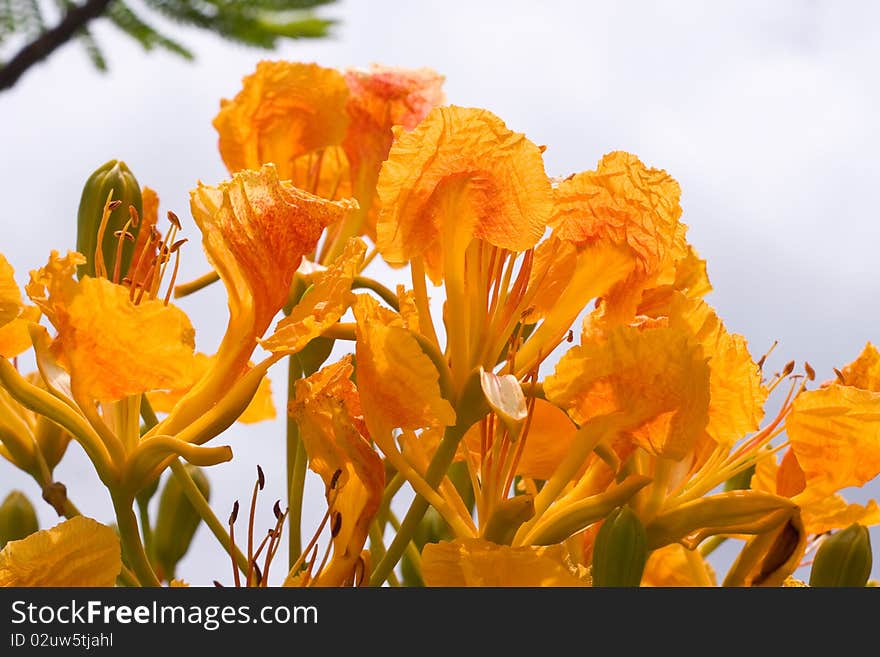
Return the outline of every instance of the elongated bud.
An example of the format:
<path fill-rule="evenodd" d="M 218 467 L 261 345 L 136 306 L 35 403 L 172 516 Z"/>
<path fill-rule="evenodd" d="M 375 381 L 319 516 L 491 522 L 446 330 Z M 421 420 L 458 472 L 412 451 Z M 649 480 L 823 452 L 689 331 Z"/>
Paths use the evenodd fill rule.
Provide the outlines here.
<path fill-rule="evenodd" d="M 9 542 L 22 539 L 37 531 L 39 527 L 36 513 L 33 506 L 25 495 L 21 491 L 13 490 L 6 498 L 0 507 L 0 550 Z"/>
<path fill-rule="evenodd" d="M 811 587 L 865 587 L 872 569 L 872 557 L 870 537 L 867 527 L 856 523 L 824 539 L 817 551 L 812 566 L 809 583 Z"/>
<path fill-rule="evenodd" d="M 124 162 L 117 160 L 110 160 L 93 172 L 84 185 L 78 212 L 77 250 L 86 257 L 87 263 L 79 266 L 77 272 L 78 277 L 95 276 L 95 257 L 104 208 L 112 190 L 112 201 L 121 201 L 110 214 L 108 222 L 104 228 L 101 249 L 106 269 L 111 278 L 116 266 L 116 254 L 121 242 L 121 256 L 119 265 L 120 277 L 128 272 L 134 252 L 134 240 L 120 238 L 116 232 L 127 228 L 127 232 L 136 240 L 140 227 L 140 221 L 137 226 L 129 222 L 132 217 L 128 206 L 134 206 L 138 217 L 142 217 L 143 213 L 141 190 L 136 178 Z"/>
<path fill-rule="evenodd" d="M 638 517 L 628 506 L 616 508 L 604 521 L 596 537 L 593 550 L 592 573 L 594 586 L 639 587 L 648 555 L 645 529 Z"/>
<path fill-rule="evenodd" d="M 155 557 L 164 577 L 169 580 L 174 577 L 176 565 L 188 550 L 194 535 L 201 521 L 201 517 L 186 496 L 180 484 L 175 476 L 171 476 L 164 486 L 160 495 L 159 504 L 153 540 L 153 545 Z M 190 464 L 184 466 L 207 501 L 210 495 L 210 485 L 202 470 Z"/>

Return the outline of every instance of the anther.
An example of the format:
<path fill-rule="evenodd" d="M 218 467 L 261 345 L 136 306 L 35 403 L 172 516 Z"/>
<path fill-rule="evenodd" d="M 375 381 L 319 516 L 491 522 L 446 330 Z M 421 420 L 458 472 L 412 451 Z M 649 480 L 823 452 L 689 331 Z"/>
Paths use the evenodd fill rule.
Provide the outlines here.
<path fill-rule="evenodd" d="M 331 535 L 334 539 L 338 535 L 341 530 L 342 526 L 342 516 L 340 512 L 336 511 L 333 515 L 332 523 L 331 528 Z"/>
<path fill-rule="evenodd" d="M 277 520 L 281 518 L 282 514 L 280 507 L 280 500 L 276 500 L 276 501 L 273 507 L 273 512 Z"/>
<path fill-rule="evenodd" d="M 788 376 L 793 371 L 795 364 L 794 360 L 787 362 L 784 368 L 781 375 L 783 377 Z"/>
<path fill-rule="evenodd" d="M 114 237 L 124 239 L 133 242 L 135 241 L 135 237 L 130 232 L 122 230 L 114 231 Z"/>
<path fill-rule="evenodd" d="M 334 473 L 331 479 L 329 486 L 329 490 L 335 490 L 339 479 L 342 473 L 342 469 L 337 469 Z"/>
<path fill-rule="evenodd" d="M 837 378 L 840 383 L 845 385 L 846 383 L 845 377 L 841 371 L 836 368 L 833 368 L 833 372 L 834 371 Z"/>
<path fill-rule="evenodd" d="M 807 378 L 809 381 L 813 381 L 815 378 L 815 371 L 809 363 L 805 361 L 804 368 L 806 372 Z"/>
<path fill-rule="evenodd" d="M 107 207 L 108 207 L 109 211 L 113 211 L 120 207 L 122 205 L 122 201 L 118 199 L 112 201 L 108 203 Z"/>
<path fill-rule="evenodd" d="M 239 510 L 239 503 L 236 499 L 233 506 L 232 511 L 229 517 L 229 524 L 231 525 L 236 522 Z"/>
<path fill-rule="evenodd" d="M 213 580 L 213 583 L 214 587 L 221 588 L 223 588 L 223 586 L 219 581 L 215 580 Z"/>
<path fill-rule="evenodd" d="M 174 212 L 169 210 L 167 214 L 167 217 L 170 223 L 172 223 L 179 231 L 181 228 L 181 224 L 178 217 Z"/>
<path fill-rule="evenodd" d="M 265 477 L 262 468 L 257 464 L 258 481 L 259 489 L 263 490 L 265 483 Z"/>

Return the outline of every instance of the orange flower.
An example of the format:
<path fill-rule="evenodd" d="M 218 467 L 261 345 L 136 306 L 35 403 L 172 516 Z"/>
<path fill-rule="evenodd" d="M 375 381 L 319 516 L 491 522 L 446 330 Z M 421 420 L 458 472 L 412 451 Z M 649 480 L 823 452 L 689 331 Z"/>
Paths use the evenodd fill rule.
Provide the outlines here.
<path fill-rule="evenodd" d="M 344 110 L 349 90 L 342 75 L 335 70 L 312 64 L 277 61 L 261 61 L 254 73 L 245 77 L 241 91 L 231 100 L 221 100 L 221 109 L 213 123 L 219 134 L 219 146 L 221 155 L 231 175 L 245 169 L 258 169 L 266 163 L 274 163 L 282 179 L 295 179 L 295 161 L 302 156 L 316 150 L 340 144 L 346 132 L 348 118 Z"/>
<path fill-rule="evenodd" d="M 410 133 L 397 128 L 395 142 L 380 173 L 378 187 L 381 209 L 377 224 L 377 247 L 390 264 L 401 265 L 413 258 L 424 257 L 431 280 L 439 284 L 445 274 L 459 276 L 460 264 L 453 272 L 447 271 L 461 257 L 471 240 L 476 238 L 503 249 L 522 251 L 531 248 L 542 236 L 551 210 L 551 188 L 545 173 L 540 149 L 521 134 L 510 131 L 499 118 L 486 110 L 446 106 L 436 108 Z"/>
<path fill-rule="evenodd" d="M 309 467 L 321 477 L 325 484 L 333 545 L 333 557 L 325 568 L 314 574 L 315 585 L 338 586 L 353 581 L 356 567 L 364 567 L 361 555 L 372 519 L 380 505 L 385 483 L 384 463 L 369 443 L 362 417 L 357 389 L 351 379 L 353 369 L 351 355 L 309 377 L 296 382 L 296 394 L 289 410 L 300 426 L 303 443 L 309 458 Z"/>

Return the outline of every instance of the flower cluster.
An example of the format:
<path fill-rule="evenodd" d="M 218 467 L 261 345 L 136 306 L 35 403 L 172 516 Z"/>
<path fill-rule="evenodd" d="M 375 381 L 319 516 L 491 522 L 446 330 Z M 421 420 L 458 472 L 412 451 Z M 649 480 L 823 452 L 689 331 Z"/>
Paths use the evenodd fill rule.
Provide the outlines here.
<path fill-rule="evenodd" d="M 179 585 L 175 568 L 202 520 L 230 555 L 235 585 L 265 586 L 287 523 L 286 586 L 783 586 L 812 559 L 811 584 L 865 585 L 872 566 L 867 527 L 880 523 L 877 503 L 850 504 L 839 494 L 880 474 L 880 352 L 871 345 L 823 384 L 807 362 L 769 375 L 741 335 L 731 333 L 704 298 L 712 289 L 704 262 L 688 240 L 676 180 L 621 150 L 603 155 L 594 168 L 556 179 L 545 172 L 544 150 L 487 110 L 445 104 L 442 76 L 432 71 L 380 67 L 342 72 L 310 63 L 261 62 L 213 120 L 230 179 L 192 189 L 190 211 L 212 271 L 194 282 L 176 284 L 184 226 L 171 211 L 163 233 L 154 191 L 139 187 L 123 163 L 108 162 L 85 186 L 80 214 L 80 251 L 53 252 L 21 292 L 4 257 L 0 264 L 0 455 L 35 479 L 45 499 L 68 520 L 39 532 L 20 495 L 0 507 L 0 583 L 7 585 Z M 275 417 L 267 371 L 285 359 L 289 368 L 287 505 L 276 504 L 274 521 L 263 541 L 254 540 L 255 501 L 265 481 L 262 469 L 254 489 L 245 552 L 234 541 L 238 503 L 224 525 L 211 511 L 203 469 L 234 458 L 230 447 L 214 444 L 232 424 Z M 71 439 L 81 444 L 114 505 L 118 532 L 81 515 L 53 473 Z M 215 354 L 196 353 L 192 321 L 172 301 L 218 281 L 226 287 L 229 321 Z M 302 541 L 303 482 L 308 468 L 325 484 L 327 513 L 308 541 Z M 411 285 L 390 289 L 364 272 L 377 255 L 393 268 L 407 268 Z M 742 544 L 728 572 L 716 573 L 707 556 L 725 539 Z M 146 506 L 168 469 L 159 515 L 152 520 Z M 33 374 L 19 372 L 18 356 L 30 350 L 37 367 Z M 391 502 L 413 491 L 402 519 Z"/>

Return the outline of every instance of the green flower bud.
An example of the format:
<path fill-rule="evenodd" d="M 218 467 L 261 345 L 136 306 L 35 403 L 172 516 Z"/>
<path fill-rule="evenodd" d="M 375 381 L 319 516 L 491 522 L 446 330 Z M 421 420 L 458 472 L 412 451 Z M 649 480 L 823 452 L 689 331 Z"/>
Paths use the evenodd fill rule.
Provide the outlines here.
<path fill-rule="evenodd" d="M 63 457 L 72 437 L 67 431 L 43 415 L 37 415 L 35 434 L 35 438 L 44 459 L 50 471 L 54 470 Z"/>
<path fill-rule="evenodd" d="M 120 239 L 115 233 L 124 229 L 131 217 L 129 206 L 134 206 L 139 218 L 143 215 L 141 190 L 136 178 L 123 161 L 110 160 L 99 168 L 89 177 L 84 186 L 78 212 L 77 249 L 88 261 L 77 268 L 78 277 L 95 276 L 95 256 L 98 245 L 98 237 L 105 205 L 112 189 L 112 201 L 121 201 L 120 205 L 110 213 L 108 222 L 104 231 L 101 248 L 106 269 L 111 279 L 116 266 L 116 255 Z M 121 278 L 127 274 L 134 252 L 134 240 L 123 239 L 119 270 Z M 137 226 L 129 225 L 127 231 L 134 239 L 138 236 L 141 221 Z"/>
<path fill-rule="evenodd" d="M 6 498 L 0 507 L 0 550 L 9 542 L 22 539 L 37 531 L 39 527 L 36 513 L 33 506 L 25 495 L 21 491 L 13 490 Z"/>
<path fill-rule="evenodd" d="M 648 555 L 646 533 L 639 517 L 626 505 L 613 510 L 604 520 L 595 539 L 592 564 L 592 574 L 594 586 L 638 587 L 640 583 Z"/>
<path fill-rule="evenodd" d="M 176 477 L 170 476 L 161 492 L 153 537 L 153 550 L 156 561 L 163 577 L 169 580 L 174 577 L 176 565 L 186 553 L 201 521 L 201 517 L 186 496 Z M 210 485 L 202 470 L 195 466 L 185 464 L 186 469 L 205 498 L 209 499 Z"/>
<path fill-rule="evenodd" d="M 824 539 L 817 551 L 813 563 L 809 582 L 811 587 L 865 587 L 872 569 L 872 557 L 870 537 L 867 527 L 854 523 L 848 527 Z"/>

